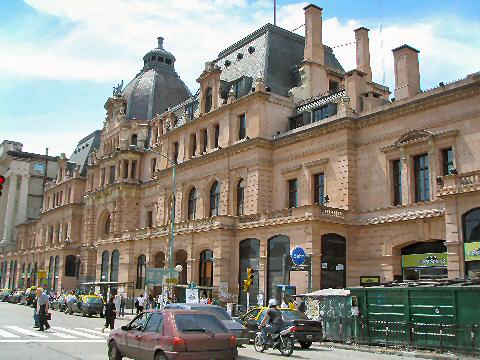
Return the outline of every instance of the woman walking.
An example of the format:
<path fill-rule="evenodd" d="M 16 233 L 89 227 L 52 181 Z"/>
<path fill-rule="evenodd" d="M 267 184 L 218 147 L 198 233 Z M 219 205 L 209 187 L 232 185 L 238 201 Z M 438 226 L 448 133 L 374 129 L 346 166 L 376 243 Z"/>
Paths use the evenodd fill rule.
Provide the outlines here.
<path fill-rule="evenodd" d="M 116 308 L 114 302 L 114 298 L 110 297 L 108 302 L 105 306 L 105 320 L 106 320 L 104 328 L 102 328 L 102 332 L 109 327 L 110 327 L 111 330 L 114 329 L 114 325 L 116 316 Z"/>

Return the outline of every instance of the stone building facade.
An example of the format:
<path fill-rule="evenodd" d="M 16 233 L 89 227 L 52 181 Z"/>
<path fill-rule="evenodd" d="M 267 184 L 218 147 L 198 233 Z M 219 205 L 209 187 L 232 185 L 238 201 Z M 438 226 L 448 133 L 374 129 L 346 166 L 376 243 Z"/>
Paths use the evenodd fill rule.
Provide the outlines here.
<path fill-rule="evenodd" d="M 382 282 L 403 279 L 461 278 L 475 275 L 480 269 L 480 192 L 480 76 L 477 72 L 459 80 L 427 90 L 420 90 L 419 51 L 405 44 L 393 51 L 395 70 L 394 99 L 388 88 L 372 81 L 367 28 L 355 29 L 357 67 L 345 72 L 330 48 L 322 44 L 322 10 L 312 4 L 305 8 L 305 37 L 268 24 L 221 52 L 215 60 L 207 62 L 198 79 L 199 90 L 192 96 L 174 70 L 175 57 L 163 48 L 162 37 L 157 48 L 144 55 L 144 67 L 122 92 L 118 91 L 105 103 L 107 116 L 100 133 L 98 149 L 90 152 L 84 174 L 77 168 L 65 178 L 68 161 L 60 158 L 58 178 L 46 187 L 43 212 L 36 222 L 18 225 L 18 249 L 1 256 L 0 261 L 34 262 L 49 272 L 49 286 L 70 288 L 89 281 L 127 283 L 135 294 L 144 291 L 146 269 L 168 267 L 171 221 L 175 215 L 172 263 L 182 265 L 177 291 L 192 282 L 226 300 L 246 302 L 240 286 L 249 266 L 257 270 L 250 296 L 262 293 L 265 298 L 274 296 L 276 284 L 296 284 L 298 293 L 306 291 L 310 281 L 312 289 L 359 285 L 362 277 L 377 278 Z M 311 259 L 311 277 L 305 272 L 286 272 L 282 263 L 293 246 L 302 246 Z M 174 189 L 171 176 L 175 166 L 176 178 Z"/>

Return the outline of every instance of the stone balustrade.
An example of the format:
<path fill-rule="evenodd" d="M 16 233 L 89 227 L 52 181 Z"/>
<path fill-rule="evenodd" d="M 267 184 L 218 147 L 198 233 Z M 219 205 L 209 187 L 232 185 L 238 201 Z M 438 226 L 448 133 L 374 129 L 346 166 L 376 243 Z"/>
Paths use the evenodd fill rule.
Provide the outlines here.
<path fill-rule="evenodd" d="M 475 191 L 480 191 L 480 170 L 470 172 L 458 174 L 453 174 L 445 176 L 442 178 L 442 183 L 437 185 L 437 196 L 442 196 L 454 194 L 457 194 Z"/>

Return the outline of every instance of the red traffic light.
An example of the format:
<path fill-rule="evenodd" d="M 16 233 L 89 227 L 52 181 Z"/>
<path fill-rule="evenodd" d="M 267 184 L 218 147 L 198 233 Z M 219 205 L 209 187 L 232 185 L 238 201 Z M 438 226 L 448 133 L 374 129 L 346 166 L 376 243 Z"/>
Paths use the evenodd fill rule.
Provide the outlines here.
<path fill-rule="evenodd" d="M 0 175 L 0 185 L 5 183 L 6 179 L 4 176 Z"/>

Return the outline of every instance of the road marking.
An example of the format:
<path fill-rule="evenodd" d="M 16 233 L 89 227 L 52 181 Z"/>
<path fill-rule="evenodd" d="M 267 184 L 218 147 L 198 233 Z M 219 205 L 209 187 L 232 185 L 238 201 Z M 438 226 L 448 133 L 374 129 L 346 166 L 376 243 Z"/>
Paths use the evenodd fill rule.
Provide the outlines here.
<path fill-rule="evenodd" d="M 33 331 L 27 330 L 17 326 L 5 326 L 5 327 L 13 330 L 20 333 L 34 337 L 45 338 L 47 338 L 47 336 Z"/>
<path fill-rule="evenodd" d="M 54 331 L 46 331 L 46 333 L 51 334 L 58 337 L 66 339 L 76 339 L 76 337 L 53 330 Z"/>
<path fill-rule="evenodd" d="M 106 339 L 94 340 L 76 339 L 72 340 L 44 339 L 13 339 L 9 340 L 0 340 L 0 343 L 25 343 L 36 342 L 57 343 L 105 343 Z"/>
<path fill-rule="evenodd" d="M 6 338 L 15 338 L 19 337 L 19 336 L 8 332 L 4 330 L 0 329 L 0 336 Z"/>
<path fill-rule="evenodd" d="M 74 329 L 79 330 L 91 333 L 96 335 L 103 336 L 107 336 L 110 334 L 108 333 L 102 333 L 101 331 L 91 330 L 93 329 L 81 328 L 76 328 Z"/>
<path fill-rule="evenodd" d="M 56 329 L 60 330 L 60 331 L 75 335 L 82 336 L 91 339 L 100 339 L 100 337 L 96 336 L 86 333 L 70 329 L 60 327 L 56 327 Z"/>

